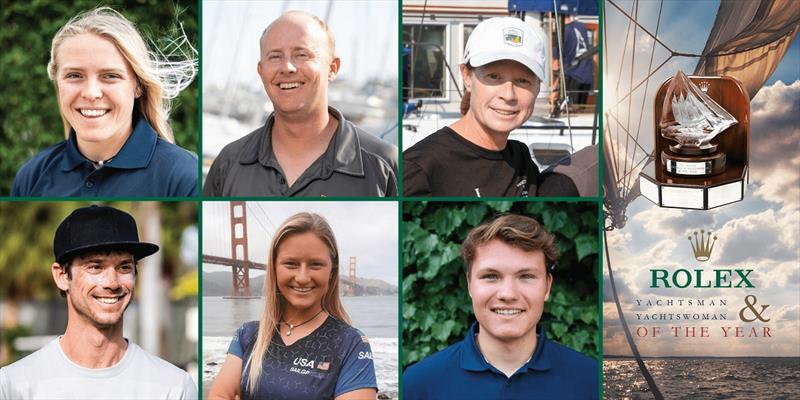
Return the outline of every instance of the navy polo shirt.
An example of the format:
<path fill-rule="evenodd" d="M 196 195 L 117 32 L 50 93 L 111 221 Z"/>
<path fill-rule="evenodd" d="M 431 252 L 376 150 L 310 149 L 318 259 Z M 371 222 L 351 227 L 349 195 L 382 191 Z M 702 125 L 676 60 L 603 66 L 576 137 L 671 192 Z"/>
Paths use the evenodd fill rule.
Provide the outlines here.
<path fill-rule="evenodd" d="M 432 399 L 528 399 L 532 400 L 541 399 L 585 400 L 598 398 L 598 362 L 591 358 L 560 344 L 548 340 L 541 326 L 537 328 L 538 339 L 534 353 L 530 360 L 509 378 L 487 362 L 476 346 L 475 337 L 478 324 L 474 323 L 464 340 L 434 354 L 407 368 L 403 375 L 403 400 Z"/>
<path fill-rule="evenodd" d="M 13 183 L 12 196 L 39 197 L 186 197 L 198 195 L 198 168 L 197 157 L 192 153 L 160 138 L 148 122 L 140 116 L 137 120 L 133 131 L 117 155 L 109 162 L 97 169 L 78 151 L 74 129 L 68 139 L 37 154 L 20 168 Z"/>

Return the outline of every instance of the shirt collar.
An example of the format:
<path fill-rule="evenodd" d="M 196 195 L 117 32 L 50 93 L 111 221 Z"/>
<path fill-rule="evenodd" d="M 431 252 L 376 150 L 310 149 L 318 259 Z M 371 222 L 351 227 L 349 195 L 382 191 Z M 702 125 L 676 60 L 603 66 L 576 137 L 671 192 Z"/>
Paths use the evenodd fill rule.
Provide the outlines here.
<path fill-rule="evenodd" d="M 320 176 L 327 177 L 334 172 L 338 172 L 356 176 L 364 176 L 364 171 L 360 148 L 360 142 L 354 126 L 346 120 L 339 110 L 329 106 L 328 111 L 330 115 L 338 120 L 338 126 L 326 150 L 321 157 Z M 276 114 L 272 113 L 268 118 L 263 129 L 263 134 L 258 136 L 255 146 L 249 146 L 244 149 L 239 159 L 241 164 L 251 164 L 258 162 L 264 166 L 279 169 L 279 165 L 272 148 L 271 135 Z"/>
<path fill-rule="evenodd" d="M 478 333 L 479 327 L 478 323 L 474 321 L 462 345 L 461 358 L 460 365 L 462 369 L 470 371 L 476 371 L 495 370 L 486 360 L 478 348 L 476 341 L 476 333 Z M 537 323 L 537 344 L 532 357 L 521 369 L 540 370 L 549 370 L 551 367 L 550 352 L 547 351 L 547 339 L 543 327 Z"/>
<path fill-rule="evenodd" d="M 129 169 L 144 168 L 148 166 L 154 153 L 158 138 L 157 134 L 150 124 L 141 116 L 139 116 L 132 132 L 121 149 L 106 166 L 121 169 Z M 66 156 L 62 159 L 61 168 L 64 171 L 70 171 L 89 161 L 78 151 L 76 135 L 74 129 L 71 129 L 66 145 Z"/>

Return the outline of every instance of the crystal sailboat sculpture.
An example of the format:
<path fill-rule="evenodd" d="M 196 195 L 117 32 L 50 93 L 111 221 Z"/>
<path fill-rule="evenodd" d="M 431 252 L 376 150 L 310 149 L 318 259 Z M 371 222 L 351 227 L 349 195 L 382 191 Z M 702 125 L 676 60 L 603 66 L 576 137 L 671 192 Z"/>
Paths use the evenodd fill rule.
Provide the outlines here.
<path fill-rule="evenodd" d="M 663 137 L 677 142 L 676 149 L 687 148 L 703 148 L 711 146 L 709 142 L 721 132 L 738 122 L 732 115 L 717 103 L 687 77 L 683 72 L 679 70 L 668 87 L 664 100 L 660 122 L 661 133 Z"/>

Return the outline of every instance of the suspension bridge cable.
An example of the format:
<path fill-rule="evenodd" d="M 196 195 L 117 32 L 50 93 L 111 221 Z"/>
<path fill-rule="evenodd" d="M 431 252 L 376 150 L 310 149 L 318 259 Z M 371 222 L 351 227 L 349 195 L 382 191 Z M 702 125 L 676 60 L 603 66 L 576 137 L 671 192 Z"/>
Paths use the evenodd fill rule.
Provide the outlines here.
<path fill-rule="evenodd" d="M 261 203 L 255 203 L 256 205 L 260 210 L 263 214 L 264 216 L 272 227 L 273 228 L 273 232 L 278 230 L 276 226 L 271 220 L 269 217 L 269 214 L 262 208 Z M 269 234 L 272 235 L 272 233 Z"/>
<path fill-rule="evenodd" d="M 246 207 L 252 212 L 250 213 L 254 218 L 255 220 L 268 234 L 269 232 L 266 227 L 262 222 L 258 215 L 254 212 L 253 213 L 254 208 L 250 206 L 250 202 L 246 202 Z"/>

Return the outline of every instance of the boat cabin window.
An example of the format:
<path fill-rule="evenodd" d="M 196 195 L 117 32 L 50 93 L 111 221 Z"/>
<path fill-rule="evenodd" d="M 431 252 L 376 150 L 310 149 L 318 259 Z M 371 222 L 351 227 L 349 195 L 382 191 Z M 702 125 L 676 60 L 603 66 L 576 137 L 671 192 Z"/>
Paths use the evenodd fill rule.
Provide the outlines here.
<path fill-rule="evenodd" d="M 468 39 L 471 34 L 477 25 L 473 24 L 469 25 L 464 23 L 463 28 L 463 32 L 462 51 L 462 55 L 461 59 L 463 60 L 463 54 L 465 50 Z"/>
<path fill-rule="evenodd" d="M 570 156 L 571 154 L 571 148 L 568 144 L 552 143 L 531 143 L 529 146 L 535 163 L 542 169 L 554 164 Z"/>
<path fill-rule="evenodd" d="M 408 93 L 410 98 L 446 98 L 446 66 L 444 61 L 446 49 L 446 25 L 417 25 L 403 24 L 403 38 L 404 46 L 414 43 L 409 54 L 403 57 L 409 57 L 409 61 L 404 60 L 404 67 L 411 69 L 403 75 L 408 77 L 408 82 L 403 81 L 404 93 Z"/>

